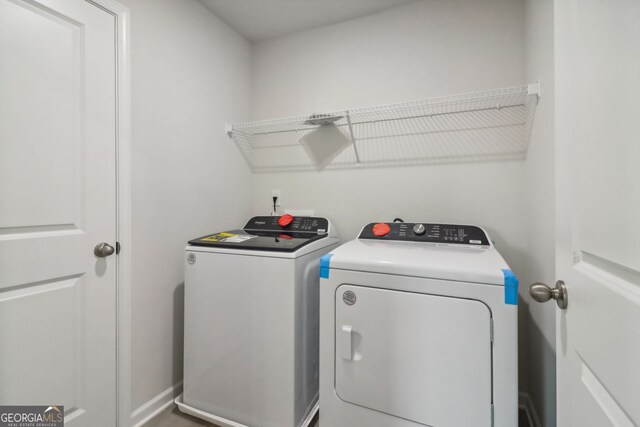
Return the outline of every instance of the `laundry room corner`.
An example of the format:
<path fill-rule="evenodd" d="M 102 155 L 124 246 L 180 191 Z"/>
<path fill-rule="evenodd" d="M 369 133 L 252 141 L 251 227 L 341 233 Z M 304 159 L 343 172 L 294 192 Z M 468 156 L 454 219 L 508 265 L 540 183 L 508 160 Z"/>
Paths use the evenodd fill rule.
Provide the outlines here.
<path fill-rule="evenodd" d="M 473 91 L 481 88 L 508 87 L 524 82 L 524 3 L 496 0 L 484 0 L 477 2 L 415 2 L 367 17 L 302 32 L 256 44 L 254 49 L 252 117 L 256 120 L 282 116 L 328 111 L 371 104 L 382 104 Z M 521 162 L 466 162 L 413 167 L 290 173 L 257 173 L 253 175 L 253 209 L 255 214 L 268 210 L 271 188 L 282 189 L 285 209 L 315 209 L 317 214 L 332 215 L 340 233 L 347 238 L 356 236 L 362 224 L 362 218 L 370 218 L 372 211 L 383 218 L 418 216 L 436 221 L 456 221 L 460 223 L 480 223 L 489 228 L 498 246 L 507 247 L 507 261 L 518 269 L 523 266 L 524 230 L 519 220 L 524 213 L 523 194 L 524 176 Z"/>
<path fill-rule="evenodd" d="M 253 213 L 257 215 L 269 210 L 271 190 L 278 189 L 282 192 L 282 212 L 292 209 L 311 209 L 317 214 L 331 217 L 344 239 L 355 238 L 362 226 L 362 219 L 390 221 L 397 217 L 410 221 L 424 220 L 482 225 L 489 231 L 496 245 L 520 279 L 520 389 L 524 403 L 529 403 L 546 425 L 554 425 L 555 414 L 553 377 L 555 358 L 553 338 L 555 332 L 553 310 L 545 306 L 532 307 L 527 292 L 528 283 L 554 276 L 553 227 L 547 220 L 553 211 L 553 114 L 552 2 L 536 1 L 523 2 L 484 0 L 477 2 L 416 2 L 363 18 L 256 43 L 254 50 L 252 98 L 252 119 L 259 120 L 431 97 L 541 80 L 543 96 L 535 120 L 527 159 L 523 161 L 456 162 L 397 168 L 353 168 L 345 170 L 257 173 L 253 175 Z M 530 233 L 528 228 L 531 223 L 537 232 Z M 540 171 L 552 172 L 540 178 Z"/>
<path fill-rule="evenodd" d="M 414 2 L 366 17 L 257 43 L 254 48 L 252 99 L 252 118 L 256 120 L 299 114 L 309 114 L 374 104 L 383 104 L 520 84 L 525 80 L 524 3 L 502 0 L 485 0 L 476 2 Z M 252 211 L 257 215 L 269 210 L 271 189 L 282 190 L 283 209 L 313 209 L 316 214 L 330 216 L 343 237 L 347 239 L 355 237 L 362 226 L 362 220 L 392 220 L 398 216 L 408 221 L 429 219 L 434 221 L 480 224 L 486 227 L 516 273 L 523 271 L 527 246 L 523 218 L 526 213 L 523 163 L 519 161 L 465 161 L 418 166 L 294 172 L 257 173 L 253 175 Z"/>

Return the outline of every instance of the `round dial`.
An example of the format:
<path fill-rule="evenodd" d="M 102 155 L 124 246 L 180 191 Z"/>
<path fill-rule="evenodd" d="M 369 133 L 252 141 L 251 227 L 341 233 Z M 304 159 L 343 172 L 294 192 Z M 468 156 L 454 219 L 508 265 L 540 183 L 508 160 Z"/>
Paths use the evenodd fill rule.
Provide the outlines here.
<path fill-rule="evenodd" d="M 290 225 L 293 221 L 293 216 L 289 214 L 285 214 L 285 215 L 280 216 L 278 220 L 278 224 L 282 227 L 286 227 Z"/>
<path fill-rule="evenodd" d="M 419 223 L 417 224 L 415 224 L 412 230 L 415 235 L 420 236 L 424 235 L 426 231 L 426 229 L 424 225 Z"/>
<path fill-rule="evenodd" d="M 373 226 L 373 234 L 376 236 L 381 237 L 386 235 L 389 233 L 390 229 L 389 225 L 385 223 L 378 223 Z"/>

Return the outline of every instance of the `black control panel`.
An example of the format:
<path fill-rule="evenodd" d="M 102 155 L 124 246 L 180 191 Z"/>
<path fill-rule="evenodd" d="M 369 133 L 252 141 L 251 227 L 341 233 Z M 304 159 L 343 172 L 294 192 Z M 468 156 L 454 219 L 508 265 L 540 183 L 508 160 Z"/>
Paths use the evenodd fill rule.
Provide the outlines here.
<path fill-rule="evenodd" d="M 250 219 L 244 227 L 244 230 L 261 231 L 282 231 L 299 232 L 319 234 L 326 234 L 328 231 L 328 220 L 325 218 L 314 217 L 284 216 L 257 216 Z"/>
<path fill-rule="evenodd" d="M 467 225 L 434 224 L 420 223 L 409 223 L 396 222 L 392 223 L 373 223 L 366 225 L 358 238 L 366 239 L 404 241 L 427 242 L 451 244 L 486 246 L 490 245 L 487 235 L 479 227 Z"/>

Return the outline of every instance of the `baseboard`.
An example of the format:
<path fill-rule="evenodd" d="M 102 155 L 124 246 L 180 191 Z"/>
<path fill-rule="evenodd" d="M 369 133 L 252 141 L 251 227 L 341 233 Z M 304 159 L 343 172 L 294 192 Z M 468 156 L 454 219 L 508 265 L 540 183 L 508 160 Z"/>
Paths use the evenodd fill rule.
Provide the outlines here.
<path fill-rule="evenodd" d="M 533 427 L 542 427 L 541 423 L 534 405 L 531 398 L 529 394 L 524 392 L 519 392 L 519 407 L 525 409 L 526 412 L 529 418 L 530 425 Z"/>
<path fill-rule="evenodd" d="M 133 411 L 130 425 L 136 427 L 140 427 L 161 412 L 173 404 L 174 399 L 182 393 L 182 381 L 180 381 L 159 394 Z"/>

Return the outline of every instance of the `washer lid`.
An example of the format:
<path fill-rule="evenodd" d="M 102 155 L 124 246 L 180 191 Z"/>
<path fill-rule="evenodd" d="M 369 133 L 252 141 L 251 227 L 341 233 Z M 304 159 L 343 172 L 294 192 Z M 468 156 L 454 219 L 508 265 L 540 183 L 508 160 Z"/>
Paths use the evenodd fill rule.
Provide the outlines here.
<path fill-rule="evenodd" d="M 320 217 L 302 217 L 285 214 L 281 216 L 257 216 L 250 219 L 242 229 L 238 229 L 206 235 L 189 241 L 189 245 L 195 246 L 232 249 L 262 251 L 294 252 L 306 245 L 326 237 L 333 238 L 337 237 L 328 219 Z"/>
<path fill-rule="evenodd" d="M 207 235 L 196 239 L 190 240 L 188 243 L 193 246 L 218 247 L 246 250 L 275 251 L 292 252 L 312 242 L 327 237 L 326 233 L 322 235 L 311 233 L 272 231 L 240 230 L 230 230 L 224 232 Z"/>

